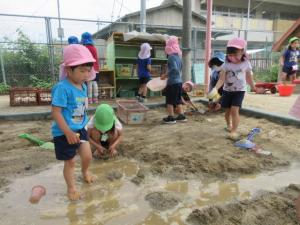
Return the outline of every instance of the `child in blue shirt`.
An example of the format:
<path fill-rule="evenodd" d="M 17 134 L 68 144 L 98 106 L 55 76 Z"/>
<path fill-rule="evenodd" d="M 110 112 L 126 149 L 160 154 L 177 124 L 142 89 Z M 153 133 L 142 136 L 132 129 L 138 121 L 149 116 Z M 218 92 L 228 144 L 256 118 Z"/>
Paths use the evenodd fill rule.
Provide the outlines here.
<path fill-rule="evenodd" d="M 150 79 L 151 81 L 151 74 L 150 76 L 151 68 L 151 60 L 150 55 L 151 57 L 151 51 L 152 47 L 147 43 L 143 43 L 140 47 L 140 50 L 138 55 L 137 66 L 137 71 L 139 79 L 139 86 L 138 95 L 135 97 L 141 102 L 146 102 L 147 88 L 146 84 L 147 84 Z"/>
<path fill-rule="evenodd" d="M 64 48 L 63 57 L 64 61 L 61 67 L 61 73 L 64 73 L 65 80 L 64 78 L 52 88 L 52 115 L 54 119 L 54 122 L 52 126 L 52 133 L 54 141 L 56 158 L 64 161 L 64 176 L 67 186 L 67 192 L 70 200 L 77 200 L 81 198 L 81 194 L 77 190 L 75 186 L 74 169 L 75 171 L 75 156 L 77 151 L 81 158 L 82 172 L 83 178 L 87 183 L 91 183 L 94 181 L 95 177 L 88 172 L 89 165 L 92 158 L 91 149 L 88 140 L 88 136 L 85 127 L 88 121 L 86 110 L 87 106 L 87 89 L 85 82 L 94 76 L 95 71 L 91 69 L 95 60 L 87 48 L 78 44 L 71 44 Z"/>
<path fill-rule="evenodd" d="M 281 80 L 282 81 L 288 80 L 286 79 L 289 78 L 290 78 L 291 81 L 294 81 L 296 78 L 297 71 L 299 70 L 298 67 L 298 62 L 300 58 L 299 42 L 299 38 L 297 37 L 293 37 L 289 39 L 289 44 L 288 49 L 284 52 L 280 58 L 280 63 L 282 67 Z"/>
<path fill-rule="evenodd" d="M 209 91 L 210 91 L 214 88 L 217 83 L 219 79 L 221 68 L 222 65 L 225 61 L 225 54 L 222 52 L 215 52 L 213 56 L 210 60 L 208 64 L 212 71 L 211 73 L 209 87 Z M 219 102 L 220 99 L 216 100 L 218 101 L 213 101 L 213 99 L 209 99 L 209 104 L 208 102 L 209 109 L 213 111 L 217 111 L 222 108 Z M 218 89 L 218 93 L 221 97 L 222 95 L 222 93 L 223 87 L 222 87 Z"/>
<path fill-rule="evenodd" d="M 182 62 L 181 57 L 182 53 L 179 46 L 178 42 L 178 38 L 172 35 L 166 42 L 165 51 L 168 57 L 167 67 L 167 74 L 163 74 L 160 79 L 164 79 L 168 78 L 166 90 L 166 101 L 168 117 L 163 118 L 163 123 L 170 124 L 175 124 L 177 121 L 184 122 L 188 121 L 183 113 L 182 100 L 182 80 L 181 76 L 182 70 Z M 177 107 L 179 115 L 174 119 L 174 111 Z"/>

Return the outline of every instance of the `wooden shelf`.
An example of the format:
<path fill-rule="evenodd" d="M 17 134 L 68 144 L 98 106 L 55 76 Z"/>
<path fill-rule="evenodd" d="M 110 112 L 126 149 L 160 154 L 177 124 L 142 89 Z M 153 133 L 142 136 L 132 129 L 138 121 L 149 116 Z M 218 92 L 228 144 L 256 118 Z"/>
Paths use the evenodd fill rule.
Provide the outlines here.
<path fill-rule="evenodd" d="M 116 77 L 116 80 L 138 80 L 138 77 Z"/>
<path fill-rule="evenodd" d="M 137 57 L 116 57 L 116 60 L 121 60 L 119 59 L 123 60 L 121 59 L 126 60 L 137 60 Z M 151 60 L 158 61 L 167 61 L 167 59 L 159 58 L 151 58 Z"/>

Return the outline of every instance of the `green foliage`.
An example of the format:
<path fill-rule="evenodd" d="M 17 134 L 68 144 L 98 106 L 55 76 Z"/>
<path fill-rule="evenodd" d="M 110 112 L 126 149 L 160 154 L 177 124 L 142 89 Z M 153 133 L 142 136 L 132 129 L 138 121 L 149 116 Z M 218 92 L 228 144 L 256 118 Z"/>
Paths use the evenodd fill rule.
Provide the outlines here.
<path fill-rule="evenodd" d="M 31 86 L 33 87 L 45 89 L 50 89 L 52 88 L 54 84 L 50 79 L 46 80 L 40 79 L 33 75 L 31 77 L 30 75 Z"/>
<path fill-rule="evenodd" d="M 254 79 L 255 81 L 268 82 L 277 82 L 278 74 L 279 70 L 279 66 L 278 64 L 273 64 L 269 70 L 262 70 L 254 71 Z"/>
<path fill-rule="evenodd" d="M 30 86 L 32 81 L 31 80 L 31 76 L 34 76 L 39 79 L 49 83 L 50 79 L 52 78 L 49 65 L 49 58 L 47 45 L 42 45 L 34 44 L 21 30 L 17 30 L 18 34 L 18 37 L 16 41 L 9 40 L 7 37 L 5 41 L 9 44 L 2 45 L 3 50 L 4 48 L 3 55 L 6 75 L 7 81 L 11 86 Z M 54 60 L 55 65 L 58 65 L 60 56 L 56 56 Z M 38 85 L 42 85 L 48 86 L 45 84 L 41 84 L 41 80 Z"/>
<path fill-rule="evenodd" d="M 0 83 L 0 93 L 1 95 L 6 94 L 8 94 L 10 87 L 9 85 L 5 85 L 4 83 Z"/>

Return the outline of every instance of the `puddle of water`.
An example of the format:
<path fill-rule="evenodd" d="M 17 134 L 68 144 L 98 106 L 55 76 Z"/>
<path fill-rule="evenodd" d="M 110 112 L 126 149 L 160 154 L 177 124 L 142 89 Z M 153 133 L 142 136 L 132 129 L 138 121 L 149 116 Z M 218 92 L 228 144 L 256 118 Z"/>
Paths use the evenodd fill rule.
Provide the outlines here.
<path fill-rule="evenodd" d="M 187 216 L 191 213 L 193 209 L 215 204 L 228 202 L 234 199 L 242 200 L 253 196 L 257 191 L 262 190 L 274 191 L 279 188 L 287 186 L 291 183 L 300 184 L 300 176 L 299 178 L 300 167 L 298 164 L 284 170 L 252 176 L 244 177 L 231 182 L 218 182 L 205 184 L 198 180 L 178 181 L 171 181 L 156 177 L 148 176 L 140 186 L 133 184 L 130 180 L 137 174 L 139 167 L 138 163 L 134 161 L 124 160 L 101 162 L 94 162 L 91 167 L 92 172 L 98 176 L 97 182 L 91 186 L 83 183 L 79 178 L 76 183 L 85 196 L 83 200 L 73 203 L 69 202 L 66 196 L 66 186 L 62 174 L 63 164 L 58 164 L 39 174 L 22 178 L 17 180 L 9 186 L 10 192 L 3 194 L 3 198 L 0 198 L 0 213 L 1 223 L 8 225 L 22 224 L 39 225 L 51 225 L 55 224 L 66 225 L 96 224 L 101 225 L 117 225 L 121 224 L 136 225 L 183 225 Z M 181 202 L 176 208 L 162 212 L 151 209 L 148 203 L 143 199 L 147 194 L 156 191 L 165 191 L 172 192 L 181 199 Z M 47 192 L 38 205 L 29 204 L 28 200 L 32 186 L 40 184 L 47 188 Z M 120 171 L 123 176 L 120 180 L 109 181 L 106 177 L 108 171 Z M 80 168 L 76 168 L 76 177 L 80 177 Z"/>

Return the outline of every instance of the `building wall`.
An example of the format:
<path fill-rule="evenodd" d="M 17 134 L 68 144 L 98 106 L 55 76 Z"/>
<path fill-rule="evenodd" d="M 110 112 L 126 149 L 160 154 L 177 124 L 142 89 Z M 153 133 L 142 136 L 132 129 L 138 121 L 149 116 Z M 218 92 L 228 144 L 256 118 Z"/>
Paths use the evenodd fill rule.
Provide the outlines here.
<path fill-rule="evenodd" d="M 275 34 L 274 40 L 277 41 L 279 40 L 282 35 L 283 34 L 293 25 L 294 21 L 286 20 L 274 20 L 273 26 L 273 30 L 275 30 L 279 32 Z"/>
<path fill-rule="evenodd" d="M 182 26 L 182 10 L 176 7 L 170 7 L 153 12 L 147 13 L 146 17 L 147 17 L 146 23 L 149 24 L 167 26 Z M 192 19 L 192 26 L 197 26 L 197 27 L 201 26 L 205 26 L 205 25 L 202 21 L 202 24 L 200 20 L 198 17 L 193 16 Z M 127 22 L 139 23 L 139 15 L 131 17 L 130 17 Z"/>

